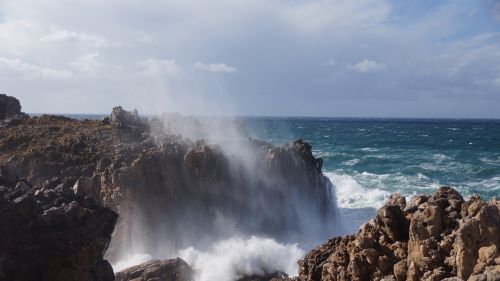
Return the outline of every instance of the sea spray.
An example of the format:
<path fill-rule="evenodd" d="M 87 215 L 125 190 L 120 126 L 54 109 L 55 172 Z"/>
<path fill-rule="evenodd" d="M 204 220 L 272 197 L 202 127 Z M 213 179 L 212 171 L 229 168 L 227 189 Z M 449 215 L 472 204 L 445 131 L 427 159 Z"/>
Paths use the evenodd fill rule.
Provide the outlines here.
<path fill-rule="evenodd" d="M 185 260 L 194 268 L 197 281 L 208 281 L 212 280 L 227 281 L 237 280 L 245 276 L 270 274 L 277 271 L 286 273 L 291 276 L 297 275 L 297 261 L 304 256 L 304 251 L 299 248 L 297 244 L 283 244 L 279 243 L 275 240 L 268 238 L 254 237 L 244 238 L 237 236 L 232 238 L 215 243 L 208 251 L 200 251 L 192 247 L 190 247 L 179 252 L 179 256 Z"/>
<path fill-rule="evenodd" d="M 121 219 L 107 255 L 116 269 L 148 255 L 152 258 L 170 258 L 180 255 L 186 257 L 200 273 L 201 280 L 213 273 L 213 266 L 207 266 L 200 257 L 213 259 L 217 254 L 223 275 L 258 274 L 265 272 L 284 271 L 292 274 L 296 273 L 295 263 L 303 253 L 301 249 L 310 249 L 334 233 L 340 233 L 338 221 L 334 188 L 327 177 L 321 173 L 322 161 L 312 155 L 311 147 L 303 141 L 298 141 L 279 147 L 249 138 L 242 126 L 231 121 L 212 118 L 183 117 L 179 115 L 168 115 L 150 122 L 152 138 L 155 144 L 115 177 L 121 193 L 119 208 Z M 231 244 L 236 252 L 226 251 Z M 273 249 L 277 252 L 272 254 L 266 248 Z M 288 258 L 283 257 L 280 251 Z"/>

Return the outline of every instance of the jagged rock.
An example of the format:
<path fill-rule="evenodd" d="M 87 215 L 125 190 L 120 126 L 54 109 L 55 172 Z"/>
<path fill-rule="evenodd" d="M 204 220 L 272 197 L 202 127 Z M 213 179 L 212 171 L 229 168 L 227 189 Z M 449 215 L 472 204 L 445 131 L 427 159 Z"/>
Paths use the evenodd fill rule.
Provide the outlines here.
<path fill-rule="evenodd" d="M 121 106 L 118 106 L 113 108 L 110 118 L 110 124 L 117 129 L 121 136 L 126 139 L 127 137 L 135 139 L 140 137 L 147 129 L 147 125 L 140 117 L 137 110 L 129 111 L 124 110 Z M 103 123 L 106 124 L 106 122 Z"/>
<path fill-rule="evenodd" d="M 98 200 L 100 199 L 100 185 L 101 184 L 97 183 L 97 179 L 86 177 L 80 177 L 76 182 L 73 187 L 73 190 L 76 195 L 82 196 L 86 196 L 94 198 Z"/>
<path fill-rule="evenodd" d="M 198 122 L 196 118 L 176 116 L 174 124 L 160 118 L 149 120 L 143 119 L 135 112 L 129 112 L 117 106 L 107 120 L 74 120 L 66 117 L 45 115 L 24 120 L 16 126 L 0 127 L 0 166 L 9 166 L 22 178 L 35 185 L 43 185 L 54 178 L 64 179 L 71 182 L 50 183 L 50 187 L 38 190 L 37 196 L 44 200 L 53 200 L 58 196 L 54 190 L 59 184 L 68 193 L 67 186 L 80 197 L 99 201 L 121 215 L 106 255 L 110 261 L 115 262 L 128 250 L 131 244 L 140 244 L 143 248 L 139 250 L 158 257 L 163 254 L 156 241 L 161 239 L 173 247 L 201 246 L 211 240 L 227 237 L 233 233 L 224 222 L 231 222 L 231 226 L 241 232 L 274 237 L 290 242 L 300 236 L 323 237 L 331 231 L 334 213 L 335 200 L 329 180 L 321 172 L 322 160 L 313 156 L 310 144 L 300 140 L 277 148 L 267 143 L 253 140 L 243 135 L 225 137 L 223 142 L 212 143 L 210 138 L 206 140 L 173 135 L 187 123 L 193 125 L 196 132 L 210 133 L 209 121 Z M 221 134 L 234 131 L 243 134 L 241 127 L 231 128 L 231 122 L 221 122 Z M 145 243 L 130 243 L 139 237 Z M 257 214 L 249 220 L 249 214 Z M 176 128 L 165 128 L 176 124 Z"/>
<path fill-rule="evenodd" d="M 402 211 L 399 205 L 394 205 L 388 204 L 381 207 L 377 213 L 376 221 L 382 231 L 393 241 L 401 241 L 406 242 L 408 239 L 408 226 L 409 224 Z"/>
<path fill-rule="evenodd" d="M 123 270 L 117 273 L 115 281 L 189 281 L 193 280 L 193 271 L 189 265 L 184 260 L 177 258 L 178 259 L 162 260 L 153 260 Z"/>
<path fill-rule="evenodd" d="M 23 118 L 27 118 L 29 116 L 27 115 L 21 111 L 21 106 L 19 100 L 18 100 L 14 97 L 8 96 L 4 94 L 0 94 L 0 121 L 7 120 Z"/>
<path fill-rule="evenodd" d="M 89 200 L 76 196 L 72 193 L 71 187 L 57 181 L 47 182 L 45 187 L 41 185 L 32 187 L 25 182 L 20 181 L 13 187 L 0 186 L 0 279 L 7 280 L 21 280 L 28 281 L 32 280 L 51 281 L 75 280 L 80 281 L 110 281 L 114 280 L 113 268 L 103 257 L 108 245 L 118 216 L 112 211 L 99 205 L 93 200 Z M 48 186 L 56 186 L 51 190 Z"/>
<path fill-rule="evenodd" d="M 309 281 L 318 280 L 403 280 L 411 281 L 424 280 L 500 280 L 500 258 L 498 249 L 500 245 L 500 204 L 498 200 L 486 202 L 475 196 L 466 202 L 456 191 L 449 187 L 441 187 L 432 196 L 420 195 L 413 198 L 405 205 L 398 195 L 391 196 L 383 207 L 379 210 L 375 219 L 361 226 L 356 235 L 333 238 L 307 254 L 305 258 L 299 262 L 299 280 Z M 374 262 L 378 255 L 378 263 Z M 405 220 L 410 222 L 409 227 Z"/>

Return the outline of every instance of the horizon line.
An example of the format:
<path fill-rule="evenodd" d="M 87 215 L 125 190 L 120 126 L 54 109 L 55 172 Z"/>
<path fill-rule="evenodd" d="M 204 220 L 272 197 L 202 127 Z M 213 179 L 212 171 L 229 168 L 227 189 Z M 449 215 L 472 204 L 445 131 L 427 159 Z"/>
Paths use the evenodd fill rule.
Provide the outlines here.
<path fill-rule="evenodd" d="M 385 117 L 379 116 L 316 116 L 298 115 L 294 116 L 286 115 L 204 115 L 186 114 L 175 112 L 165 112 L 160 114 L 154 114 L 150 113 L 146 114 L 138 114 L 141 116 L 148 117 L 155 116 L 159 116 L 163 114 L 178 114 L 186 116 L 203 117 L 229 117 L 252 118 L 294 118 L 299 119 L 303 118 L 316 119 L 398 119 L 402 119 L 439 120 L 493 120 L 497 121 L 500 120 L 500 117 L 408 117 L 386 116 Z M 111 113 L 54 113 L 31 112 L 25 113 L 33 117 L 43 115 L 56 115 L 69 116 L 73 115 L 92 116 L 90 115 L 109 116 Z"/>

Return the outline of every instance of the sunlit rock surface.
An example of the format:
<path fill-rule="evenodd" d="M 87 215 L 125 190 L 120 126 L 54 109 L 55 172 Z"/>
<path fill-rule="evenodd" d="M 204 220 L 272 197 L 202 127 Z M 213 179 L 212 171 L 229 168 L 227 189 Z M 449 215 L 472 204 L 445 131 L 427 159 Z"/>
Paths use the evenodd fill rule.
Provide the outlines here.
<path fill-rule="evenodd" d="M 410 281 L 427 280 L 500 280 L 500 201 L 485 202 L 478 197 L 473 197 L 469 200 L 464 200 L 461 195 L 452 188 L 442 187 L 431 196 L 421 195 L 415 197 L 407 204 L 405 198 L 394 194 L 378 212 L 376 218 L 361 226 L 355 235 L 333 238 L 310 252 L 299 263 L 299 280 L 406 280 Z"/>

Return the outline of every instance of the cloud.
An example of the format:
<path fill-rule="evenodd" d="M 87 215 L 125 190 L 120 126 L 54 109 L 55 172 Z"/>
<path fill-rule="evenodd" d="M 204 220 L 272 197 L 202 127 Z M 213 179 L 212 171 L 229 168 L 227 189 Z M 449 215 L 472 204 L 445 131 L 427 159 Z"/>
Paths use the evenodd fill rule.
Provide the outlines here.
<path fill-rule="evenodd" d="M 148 75 L 153 76 L 157 75 L 178 76 L 183 72 L 183 68 L 177 64 L 175 60 L 162 60 L 150 58 L 139 62 L 141 68 L 140 73 L 144 75 Z"/>
<path fill-rule="evenodd" d="M 93 53 L 87 54 L 77 58 L 73 61 L 69 65 L 74 68 L 76 71 L 88 74 L 92 76 L 98 76 L 102 71 L 105 66 L 101 59 L 99 52 L 95 52 Z"/>
<path fill-rule="evenodd" d="M 370 60 L 364 59 L 364 60 L 353 65 L 349 65 L 348 68 L 356 71 L 364 73 L 369 72 L 374 72 L 381 71 L 386 69 L 386 65 L 382 63 L 375 62 Z"/>
<path fill-rule="evenodd" d="M 0 67 L 2 90 L 29 101 L 26 107 L 33 112 L 54 109 L 54 100 L 66 96 L 70 86 L 73 96 L 60 111 L 107 112 L 119 98 L 122 103 L 147 110 L 155 106 L 160 110 L 175 110 L 195 114 L 205 103 L 204 97 L 210 97 L 214 104 L 229 100 L 234 106 L 231 111 L 243 115 L 361 115 L 382 116 L 411 114 L 421 116 L 434 113 L 443 117 L 462 115 L 499 117 L 500 97 L 496 80 L 500 75 L 500 37 L 495 33 L 500 23 L 493 20 L 497 0 L 471 1 L 446 1 L 416 2 L 381 0 L 277 0 L 151 1 L 145 6 L 132 1 L 73 0 L 72 5 L 62 5 L 56 0 L 33 1 L 32 0 L 0 1 L 3 20 L 0 24 L 0 55 L 4 60 Z M 161 98 L 138 99 L 136 93 L 145 89 Z M 157 102 L 167 93 L 171 98 L 170 106 Z M 47 98 L 35 103 L 34 97 L 44 90 Z M 200 75 L 200 71 L 220 71 L 212 74 L 239 74 L 235 75 Z M 192 107 L 192 97 L 199 97 L 201 107 Z M 59 80 L 42 77 L 66 77 L 64 90 Z M 185 111 L 173 103 L 184 98 Z M 390 102 L 401 102 L 401 106 L 386 109 Z M 40 80 L 25 84 L 26 77 Z M 94 97 L 100 97 L 102 102 L 96 107 Z M 11 66 L 16 59 L 17 67 L 7 66 L 6 58 Z M 476 16 L 467 16 L 473 10 Z"/>
<path fill-rule="evenodd" d="M 236 71 L 236 68 L 227 65 L 223 63 L 216 63 L 206 64 L 201 62 L 197 62 L 192 66 L 196 69 L 204 71 L 213 72 L 226 72 L 230 73 Z"/>
<path fill-rule="evenodd" d="M 64 30 L 54 30 L 46 35 L 42 36 L 40 40 L 43 42 L 63 42 L 81 44 L 85 44 L 89 45 L 93 47 L 102 47 L 110 45 L 110 43 L 107 39 L 102 36 L 94 34 L 79 33 L 79 32 Z"/>
<path fill-rule="evenodd" d="M 137 41 L 143 44 L 149 45 L 158 43 L 157 42 L 157 40 L 153 34 L 141 33 L 143 34 L 138 35 L 136 38 Z"/>
<path fill-rule="evenodd" d="M 68 79 L 73 76 L 73 72 L 66 70 L 60 70 L 49 68 L 42 67 L 24 62 L 19 59 L 9 59 L 4 57 L 0 57 L 0 77 L 3 76 L 11 77 L 20 76 L 24 79 L 34 79 L 38 78 L 47 79 Z"/>

